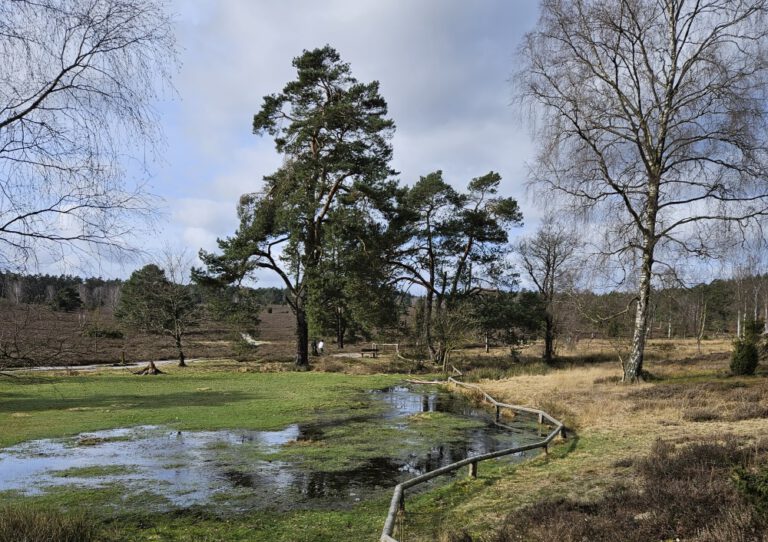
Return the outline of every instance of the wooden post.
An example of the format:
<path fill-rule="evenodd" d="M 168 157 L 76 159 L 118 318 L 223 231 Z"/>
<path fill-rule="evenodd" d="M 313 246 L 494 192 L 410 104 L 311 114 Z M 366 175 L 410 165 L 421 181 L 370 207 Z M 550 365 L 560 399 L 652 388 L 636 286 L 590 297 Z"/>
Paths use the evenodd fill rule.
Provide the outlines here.
<path fill-rule="evenodd" d="M 544 414 L 540 413 L 538 415 L 538 424 L 541 425 L 543 424 L 543 415 Z"/>
<path fill-rule="evenodd" d="M 469 465 L 469 477 L 472 478 L 477 478 L 477 471 L 478 463 L 476 462 L 471 462 Z"/>
<path fill-rule="evenodd" d="M 500 408 L 497 404 L 495 407 L 495 421 L 498 422 L 499 422 L 500 418 Z"/>
<path fill-rule="evenodd" d="M 562 426 L 560 431 L 560 435 L 562 439 L 567 439 L 567 432 L 565 426 Z"/>

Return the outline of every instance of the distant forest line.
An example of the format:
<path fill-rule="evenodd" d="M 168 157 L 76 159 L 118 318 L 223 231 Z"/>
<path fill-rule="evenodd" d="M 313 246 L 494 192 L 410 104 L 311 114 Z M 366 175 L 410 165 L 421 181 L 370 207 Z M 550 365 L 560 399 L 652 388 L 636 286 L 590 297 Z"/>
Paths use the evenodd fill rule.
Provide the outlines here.
<path fill-rule="evenodd" d="M 104 307 L 114 309 L 118 303 L 121 290 L 125 281 L 118 279 L 105 279 L 98 277 L 83 278 L 78 276 L 65 275 L 32 274 L 28 275 L 0 272 L 0 298 L 13 304 L 48 304 L 52 303 L 58 292 L 66 288 L 72 288 L 76 290 L 82 302 L 83 308 L 91 310 Z M 249 288 L 256 294 L 259 301 L 262 305 L 275 304 L 285 304 L 285 293 L 283 289 L 268 287 L 266 288 Z M 193 290 L 198 286 L 192 285 L 186 286 Z"/>
<path fill-rule="evenodd" d="M 738 278 L 718 279 L 689 288 L 675 287 L 657 289 L 653 304 L 649 335 L 654 338 L 688 338 L 700 336 L 704 338 L 736 334 L 745 319 L 763 320 L 768 310 L 768 275 L 753 275 Z M 607 293 L 577 292 L 561 292 L 557 294 L 558 334 L 562 342 L 587 336 L 627 337 L 632 333 L 634 297 L 632 293 L 616 291 Z M 82 310 L 114 309 L 119 301 L 124 280 L 67 275 L 32 274 L 25 275 L 0 271 L 0 298 L 11 305 L 51 305 L 59 292 L 67 288 L 74 289 L 82 302 Z M 250 288 L 262 306 L 273 305 L 285 305 L 286 290 L 274 287 Z M 411 306 L 418 306 L 421 297 L 403 293 L 402 311 L 404 317 Z M 199 287 L 192 284 L 186 287 L 194 290 Z M 527 291 L 528 296 L 538 295 Z"/>

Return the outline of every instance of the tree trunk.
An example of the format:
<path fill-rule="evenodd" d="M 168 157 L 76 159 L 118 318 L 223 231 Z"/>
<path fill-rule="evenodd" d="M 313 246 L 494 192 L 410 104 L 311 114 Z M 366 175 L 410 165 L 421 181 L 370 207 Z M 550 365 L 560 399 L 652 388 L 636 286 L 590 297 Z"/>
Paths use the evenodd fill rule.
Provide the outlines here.
<path fill-rule="evenodd" d="M 139 375 L 159 375 L 164 373 L 156 367 L 154 361 L 150 361 L 146 367 L 141 370 L 134 373 L 134 374 Z"/>
<path fill-rule="evenodd" d="M 343 349 L 345 345 L 344 344 L 344 338 L 346 327 L 342 313 L 341 308 L 337 312 L 337 322 L 336 339 L 337 345 L 339 349 Z"/>
<path fill-rule="evenodd" d="M 295 364 L 298 369 L 305 370 L 309 370 L 309 343 L 308 326 L 306 316 L 306 312 L 303 307 L 299 306 L 295 308 L 296 322 L 296 342 L 297 348 Z"/>
<path fill-rule="evenodd" d="M 636 382 L 642 380 L 643 374 L 643 361 L 650 304 L 651 286 L 651 276 L 653 260 L 652 249 L 646 246 L 643 252 L 643 257 L 634 329 L 631 354 L 624 368 L 624 382 Z"/>
<path fill-rule="evenodd" d="M 543 361 L 548 364 L 552 364 L 554 357 L 554 320 L 551 312 L 547 311 L 545 318 L 545 331 L 544 342 L 545 340 L 544 348 Z"/>
<path fill-rule="evenodd" d="M 442 368 L 442 373 L 447 373 L 448 352 L 445 346 L 442 342 L 438 342 L 437 357 L 436 361 Z"/>
<path fill-rule="evenodd" d="M 486 331 L 485 336 L 485 352 L 487 353 L 491 352 L 490 351 L 489 335 Z"/>
<path fill-rule="evenodd" d="M 182 341 L 180 336 L 176 336 L 175 339 L 176 345 L 178 352 L 178 358 L 179 360 L 178 367 L 186 367 L 185 358 L 182 345 Z"/>
<path fill-rule="evenodd" d="M 701 355 L 701 342 L 703 338 L 705 330 L 707 313 L 707 302 L 704 302 L 701 316 L 699 329 L 697 331 L 697 353 Z"/>
<path fill-rule="evenodd" d="M 424 335 L 425 343 L 429 350 L 431 359 L 436 362 L 439 362 L 438 357 L 438 353 L 434 346 L 431 331 L 433 304 L 433 293 L 428 292 L 425 299 L 424 322 Z"/>

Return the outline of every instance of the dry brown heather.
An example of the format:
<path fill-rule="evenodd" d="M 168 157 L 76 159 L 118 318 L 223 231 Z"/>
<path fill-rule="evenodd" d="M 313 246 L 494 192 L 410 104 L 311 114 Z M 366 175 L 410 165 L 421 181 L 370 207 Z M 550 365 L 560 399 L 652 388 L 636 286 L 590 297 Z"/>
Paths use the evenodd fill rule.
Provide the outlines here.
<path fill-rule="evenodd" d="M 109 308 L 68 313 L 51 311 L 48 307 L 38 305 L 18 306 L 0 302 L 0 335 L 3 339 L 1 348 L 18 345 L 18 349 L 27 359 L 14 363 L 0 357 L 0 365 L 83 365 L 101 363 L 109 364 L 119 362 L 124 351 L 127 362 L 176 358 L 177 354 L 173 341 L 169 336 L 149 334 L 123 329 Z M 257 338 L 268 342 L 257 349 L 243 348 L 237 327 L 222 322 L 206 321 L 196 328 L 191 329 L 185 340 L 185 351 L 187 358 L 210 358 L 233 357 L 247 359 L 292 359 L 294 332 L 293 317 L 287 306 L 270 306 L 260 313 L 261 324 Z M 110 331 L 123 333 L 123 338 L 109 337 Z"/>
<path fill-rule="evenodd" d="M 525 375 L 479 382 L 485 390 L 500 401 L 543 408 L 575 430 L 576 436 L 559 445 L 549 457 L 539 458 L 472 495 L 451 513 L 461 521 L 444 518 L 444 540 L 473 540 L 463 533 L 487 532 L 488 525 L 501 525 L 507 517 L 508 527 L 500 534 L 483 540 L 664 540 L 677 538 L 695 540 L 763 540 L 761 521 L 732 482 L 734 468 L 756 469 L 756 465 L 768 465 L 768 372 L 764 361 L 755 377 L 731 377 L 728 372 L 730 341 L 703 341 L 700 355 L 695 341 L 651 341 L 646 368 L 654 379 L 638 385 L 625 385 L 619 382 L 621 371 L 618 362 L 585 364 L 584 359 L 598 359 L 616 348 L 609 341 L 584 341 L 574 349 L 561 352 L 569 359 L 563 367 L 542 375 Z M 636 532 L 631 537 L 621 532 Z"/>

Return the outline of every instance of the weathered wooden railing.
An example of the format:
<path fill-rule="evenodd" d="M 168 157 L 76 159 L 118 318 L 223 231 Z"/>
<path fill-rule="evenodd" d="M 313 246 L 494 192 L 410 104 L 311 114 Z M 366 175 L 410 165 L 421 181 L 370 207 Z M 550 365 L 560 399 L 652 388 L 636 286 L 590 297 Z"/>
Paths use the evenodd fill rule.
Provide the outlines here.
<path fill-rule="evenodd" d="M 500 422 L 502 408 L 537 415 L 539 423 L 544 423 L 544 419 L 555 426 L 542 441 L 470 457 L 415 477 L 399 484 L 395 487 L 388 513 L 379 542 L 399 542 L 392 537 L 398 512 L 405 510 L 405 490 L 428 481 L 442 475 L 453 472 L 468 465 L 470 477 L 477 477 L 477 467 L 479 462 L 525 451 L 542 448 L 546 451 L 551 441 L 559 434 L 565 439 L 566 430 L 562 423 L 554 418 L 544 411 L 527 407 L 502 403 L 490 396 L 478 386 L 461 382 L 449 377 L 447 381 L 457 386 L 476 390 L 483 394 L 483 399 L 494 407 L 496 423 Z"/>

